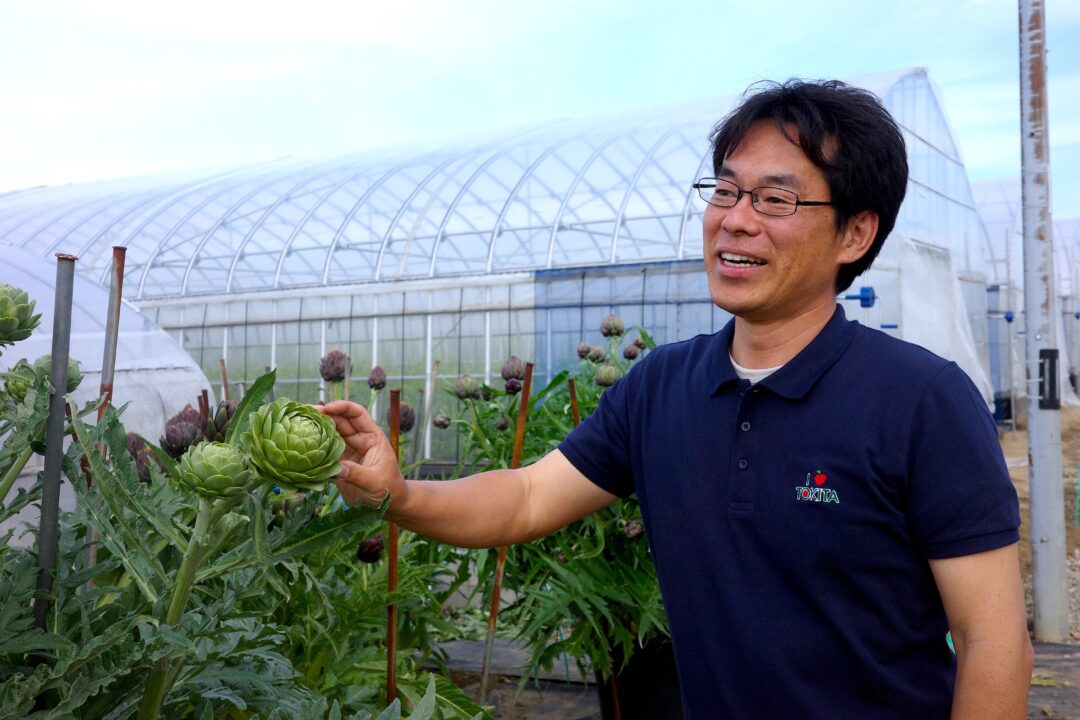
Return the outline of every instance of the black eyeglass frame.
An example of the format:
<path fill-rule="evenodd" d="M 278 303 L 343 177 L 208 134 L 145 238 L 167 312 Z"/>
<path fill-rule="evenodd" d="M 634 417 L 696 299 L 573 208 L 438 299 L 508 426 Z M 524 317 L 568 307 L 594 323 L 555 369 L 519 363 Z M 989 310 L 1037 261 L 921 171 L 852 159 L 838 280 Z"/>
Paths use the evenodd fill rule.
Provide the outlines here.
<path fill-rule="evenodd" d="M 735 207 L 744 195 L 749 195 L 751 199 L 751 205 L 756 212 L 771 217 L 786 217 L 794 215 L 799 206 L 836 206 L 832 201 L 801 201 L 796 193 L 788 189 L 769 186 L 760 186 L 752 189 L 744 190 L 733 182 L 723 178 L 702 178 L 691 186 L 698 191 L 698 195 L 707 203 L 716 207 L 729 208 Z M 759 207 L 759 196 L 758 192 L 763 190 L 776 190 L 790 195 L 795 198 L 791 212 L 779 214 L 766 212 Z M 719 204 L 703 195 L 702 190 L 710 190 L 715 192 L 720 182 L 726 183 L 736 190 L 734 201 L 729 204 Z"/>

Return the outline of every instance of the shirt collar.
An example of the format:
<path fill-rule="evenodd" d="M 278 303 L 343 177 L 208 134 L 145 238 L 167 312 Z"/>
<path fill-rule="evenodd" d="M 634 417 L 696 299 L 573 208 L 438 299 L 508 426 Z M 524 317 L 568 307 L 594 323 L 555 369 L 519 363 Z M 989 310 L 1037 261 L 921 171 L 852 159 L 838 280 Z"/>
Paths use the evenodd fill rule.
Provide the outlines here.
<path fill-rule="evenodd" d="M 785 398 L 794 399 L 802 398 L 831 365 L 840 357 L 854 338 L 856 322 L 847 321 L 843 306 L 837 305 L 833 316 L 814 339 L 801 351 L 777 371 L 757 384 Z M 734 333 L 734 317 L 713 337 L 711 377 L 714 393 L 727 385 L 737 383 L 739 379 L 732 366 L 729 353 Z"/>

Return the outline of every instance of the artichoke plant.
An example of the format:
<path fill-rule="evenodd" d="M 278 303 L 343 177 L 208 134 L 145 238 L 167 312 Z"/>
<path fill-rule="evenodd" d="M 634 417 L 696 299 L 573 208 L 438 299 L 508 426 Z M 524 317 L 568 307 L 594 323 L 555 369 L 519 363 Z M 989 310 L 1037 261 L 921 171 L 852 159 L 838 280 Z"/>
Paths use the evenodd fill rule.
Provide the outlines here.
<path fill-rule="evenodd" d="M 590 344 L 582 342 L 579 342 L 576 347 L 576 352 L 578 357 L 583 360 L 588 357 L 592 348 Z"/>
<path fill-rule="evenodd" d="M 241 444 L 248 453 L 254 470 L 264 479 L 287 491 L 318 491 L 340 472 L 339 460 L 345 448 L 344 442 L 338 434 L 333 420 L 313 408 L 282 397 L 251 414 L 248 429 L 241 437 Z"/>
<path fill-rule="evenodd" d="M 515 395 L 522 391 L 522 381 L 515 378 L 511 378 L 505 381 L 505 392 L 509 395 Z"/>
<path fill-rule="evenodd" d="M 172 458 L 178 459 L 185 454 L 192 445 L 203 440 L 204 436 L 200 426 L 181 420 L 170 420 L 166 427 L 164 435 L 159 440 L 160 447 Z"/>
<path fill-rule="evenodd" d="M 618 366 L 605 363 L 597 368 L 595 375 L 595 384 L 602 387 L 609 387 L 622 377 L 622 373 Z"/>
<path fill-rule="evenodd" d="M 399 408 L 399 429 L 403 434 L 408 432 L 416 425 L 416 413 L 413 407 L 406 403 L 400 403 Z M 388 411 L 388 423 L 389 421 L 389 409 Z"/>
<path fill-rule="evenodd" d="M 640 539 L 644 533 L 644 526 L 641 520 L 631 519 L 626 524 L 623 529 L 623 535 L 625 539 L 632 542 Z"/>
<path fill-rule="evenodd" d="M 625 332 L 625 325 L 622 319 L 618 315 L 610 314 L 601 321 L 600 329 L 601 333 L 604 337 L 621 337 Z"/>
<path fill-rule="evenodd" d="M 236 409 L 238 404 L 238 400 L 223 400 L 218 405 L 214 413 L 207 421 L 205 434 L 207 439 L 214 442 L 223 442 L 225 438 L 227 426 L 235 414 Z"/>
<path fill-rule="evenodd" d="M 375 535 L 362 541 L 359 545 L 356 554 L 357 559 L 361 562 L 371 564 L 378 562 L 381 559 L 384 548 L 384 541 L 381 533 L 376 533 Z"/>
<path fill-rule="evenodd" d="M 387 381 L 387 377 L 385 372 L 380 366 L 375 365 L 369 374 L 367 382 L 370 388 L 374 391 L 380 391 L 385 388 Z"/>
<path fill-rule="evenodd" d="M 177 481 L 186 490 L 199 497 L 211 500 L 222 498 L 230 498 L 245 492 L 252 487 L 254 477 L 248 465 L 247 458 L 242 451 L 228 444 L 204 441 L 192 446 L 179 460 Z"/>
<path fill-rule="evenodd" d="M 335 383 L 344 381 L 346 375 L 348 371 L 350 359 L 348 355 L 338 349 L 334 349 L 329 352 L 321 359 L 319 371 L 322 378 L 325 382 Z"/>
<path fill-rule="evenodd" d="M 30 299 L 26 292 L 9 284 L 0 283 L 0 350 L 6 346 L 27 338 L 39 324 L 41 315 L 33 313 L 36 302 Z"/>
<path fill-rule="evenodd" d="M 21 403 L 25 398 L 27 393 L 35 378 L 33 367 L 23 358 L 14 365 L 10 371 L 4 374 L 4 390 L 15 403 Z"/>
<path fill-rule="evenodd" d="M 631 344 L 623 349 L 623 357 L 628 360 L 632 361 L 636 359 L 640 354 L 640 350 L 636 344 Z"/>
<path fill-rule="evenodd" d="M 449 428 L 452 422 L 451 417 L 443 413 L 438 413 L 432 418 L 432 423 L 436 428 L 443 429 Z"/>
<path fill-rule="evenodd" d="M 167 421 L 167 425 L 171 423 L 186 422 L 197 426 L 202 427 L 204 423 L 204 419 L 199 411 L 189 403 L 181 410 L 173 416 Z"/>
<path fill-rule="evenodd" d="M 454 391 L 456 396 L 461 400 L 474 399 L 480 399 L 482 396 L 482 386 L 480 382 L 468 374 L 461 376 L 455 385 Z"/>
<path fill-rule="evenodd" d="M 67 371 L 66 393 L 71 393 L 81 384 L 83 377 L 81 370 L 81 365 L 78 360 L 69 357 Z M 35 375 L 39 378 L 49 378 L 51 374 L 52 363 L 51 354 L 44 354 L 33 362 L 33 370 Z"/>
<path fill-rule="evenodd" d="M 139 480 L 144 483 L 148 483 L 152 480 L 151 465 L 158 464 L 153 452 L 143 437 L 135 433 L 126 433 L 127 452 L 135 464 Z"/>
<path fill-rule="evenodd" d="M 605 348 L 600 345 L 591 345 L 587 357 L 588 360 L 596 364 L 603 363 L 607 356 Z"/>

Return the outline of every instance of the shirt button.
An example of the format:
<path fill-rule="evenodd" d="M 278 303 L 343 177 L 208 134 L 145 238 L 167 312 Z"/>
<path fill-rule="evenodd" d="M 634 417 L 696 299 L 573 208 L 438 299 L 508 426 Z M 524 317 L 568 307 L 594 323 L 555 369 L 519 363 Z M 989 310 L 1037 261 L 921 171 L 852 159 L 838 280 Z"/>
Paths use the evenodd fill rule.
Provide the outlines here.
<path fill-rule="evenodd" d="M 738 461 L 738 465 L 739 469 L 743 470 L 747 469 L 749 464 L 747 459 L 743 458 Z"/>
<path fill-rule="evenodd" d="M 749 421 L 743 421 L 740 426 L 741 430 L 745 432 L 750 430 L 751 429 L 751 425 Z"/>

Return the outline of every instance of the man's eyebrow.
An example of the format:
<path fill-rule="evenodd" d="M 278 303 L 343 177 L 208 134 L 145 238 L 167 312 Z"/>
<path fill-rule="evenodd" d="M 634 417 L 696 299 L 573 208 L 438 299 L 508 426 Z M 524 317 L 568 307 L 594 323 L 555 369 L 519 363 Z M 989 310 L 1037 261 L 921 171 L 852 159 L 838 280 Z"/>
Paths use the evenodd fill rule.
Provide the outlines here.
<path fill-rule="evenodd" d="M 762 178 L 762 183 L 767 186 L 775 186 L 795 188 L 800 188 L 801 185 L 797 177 L 791 174 L 778 174 L 776 175 L 767 175 Z"/>

